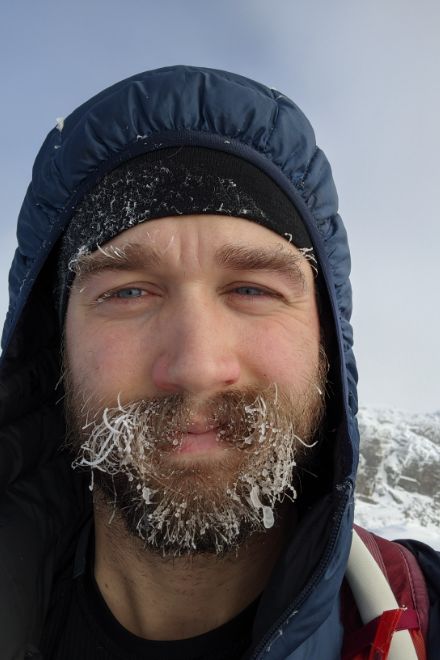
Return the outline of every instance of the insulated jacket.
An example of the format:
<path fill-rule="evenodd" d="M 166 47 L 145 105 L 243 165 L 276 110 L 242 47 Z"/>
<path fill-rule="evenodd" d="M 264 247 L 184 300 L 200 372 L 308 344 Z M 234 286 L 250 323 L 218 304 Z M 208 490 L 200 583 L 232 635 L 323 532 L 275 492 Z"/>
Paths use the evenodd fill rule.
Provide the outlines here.
<path fill-rule="evenodd" d="M 65 430 L 60 387 L 60 328 L 54 306 L 56 246 L 80 201 L 104 174 L 127 160 L 151 150 L 190 145 L 222 150 L 247 160 L 270 176 L 295 205 L 309 231 L 318 264 L 323 323 L 330 348 L 332 389 L 328 403 L 327 436 L 322 448 L 322 469 L 308 489 L 299 524 L 284 551 L 261 598 L 253 629 L 253 644 L 247 657 L 275 660 L 333 660 L 339 658 L 344 634 L 340 618 L 340 590 L 350 548 L 353 518 L 353 493 L 358 457 L 356 367 L 352 350 L 350 260 L 345 230 L 338 212 L 338 199 L 327 159 L 316 145 L 312 127 L 295 104 L 279 92 L 232 73 L 179 65 L 136 75 L 109 88 L 82 105 L 49 133 L 35 161 L 32 178 L 18 220 L 18 246 L 10 272 L 10 304 L 3 333 L 0 375 L 0 657 L 5 660 L 36 656 L 54 584 L 71 571 L 78 537 L 91 512 L 91 499 L 83 478 L 71 470 L 69 454 L 63 447 Z"/>

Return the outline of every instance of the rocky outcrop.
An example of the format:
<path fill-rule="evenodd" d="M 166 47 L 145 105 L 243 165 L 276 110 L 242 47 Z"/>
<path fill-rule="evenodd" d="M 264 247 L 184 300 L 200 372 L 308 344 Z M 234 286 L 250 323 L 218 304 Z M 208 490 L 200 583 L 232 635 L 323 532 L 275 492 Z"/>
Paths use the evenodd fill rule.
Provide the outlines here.
<path fill-rule="evenodd" d="M 422 415 L 405 413 L 394 410 L 361 409 L 358 416 L 361 439 L 361 452 L 356 493 L 357 500 L 356 519 L 360 524 L 381 531 L 381 527 L 418 528 L 425 528 L 428 535 L 437 535 L 440 543 L 440 413 Z"/>

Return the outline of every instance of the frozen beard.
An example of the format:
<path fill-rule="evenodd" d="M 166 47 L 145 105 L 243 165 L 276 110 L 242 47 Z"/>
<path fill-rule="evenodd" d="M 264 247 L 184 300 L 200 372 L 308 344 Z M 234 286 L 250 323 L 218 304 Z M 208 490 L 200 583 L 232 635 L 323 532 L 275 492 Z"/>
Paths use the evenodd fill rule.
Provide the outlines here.
<path fill-rule="evenodd" d="M 322 357 L 316 378 L 301 395 L 289 396 L 274 385 L 263 390 L 253 388 L 223 392 L 202 404 L 180 395 L 123 403 L 119 401 L 112 407 L 91 408 L 85 392 L 76 391 L 68 371 L 65 378 L 66 394 L 66 414 L 70 440 L 76 454 L 72 467 L 91 470 L 91 488 L 96 486 L 105 499 L 121 516 L 129 533 L 141 538 L 146 548 L 166 556 L 179 556 L 206 553 L 224 554 L 235 548 L 254 533 L 270 529 L 275 523 L 278 505 L 285 497 L 296 498 L 295 476 L 301 463 L 307 461 L 323 414 L 326 360 Z M 215 432 L 218 448 L 211 454 L 182 454 L 182 447 L 193 419 L 202 416 L 211 432 Z"/>

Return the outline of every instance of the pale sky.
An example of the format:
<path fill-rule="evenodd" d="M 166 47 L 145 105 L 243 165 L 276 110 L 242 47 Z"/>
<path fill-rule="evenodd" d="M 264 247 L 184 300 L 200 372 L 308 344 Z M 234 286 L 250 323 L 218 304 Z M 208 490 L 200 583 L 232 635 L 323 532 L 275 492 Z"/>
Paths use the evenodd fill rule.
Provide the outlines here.
<path fill-rule="evenodd" d="M 440 134 L 439 127 L 440 3 L 436 0 L 307 0 L 224 0 L 212 3 L 200 0 L 77 0 L 73 2 L 45 0 L 3 0 L 0 5 L 0 70 L 3 90 L 0 111 L 0 175 L 3 211 L 0 217 L 0 316 L 3 321 L 7 307 L 7 273 L 15 246 L 16 218 L 30 178 L 33 161 L 45 135 L 54 126 L 56 117 L 67 115 L 82 102 L 110 84 L 142 70 L 179 63 L 215 67 L 240 73 L 283 91 L 301 107 L 314 125 L 318 143 L 331 161 L 340 199 L 340 210 L 350 237 L 353 267 L 355 350 L 358 362 L 361 406 L 390 406 L 410 411 L 427 412 L 440 410 L 439 357 L 438 343 L 440 320 L 437 266 L 440 241 L 440 224 L 437 217 L 440 164 Z"/>

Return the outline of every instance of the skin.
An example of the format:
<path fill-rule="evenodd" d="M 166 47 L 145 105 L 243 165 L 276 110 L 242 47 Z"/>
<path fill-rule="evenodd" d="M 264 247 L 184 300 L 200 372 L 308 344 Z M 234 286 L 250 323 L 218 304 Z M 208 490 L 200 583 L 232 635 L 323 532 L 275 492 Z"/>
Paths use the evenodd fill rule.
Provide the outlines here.
<path fill-rule="evenodd" d="M 312 268 L 295 247 L 270 230 L 244 219 L 205 215 L 163 218 L 141 224 L 122 233 L 103 248 L 108 255 L 127 250 L 127 245 L 135 245 L 139 257 L 133 265 L 95 271 L 86 267 L 76 277 L 69 300 L 66 321 L 66 351 L 73 384 L 93 394 L 97 402 L 114 404 L 119 393 L 125 400 L 183 392 L 191 395 L 201 411 L 188 430 L 187 450 L 176 453 L 169 460 L 212 464 L 222 460 L 222 448 L 212 440 L 212 431 L 204 427 L 203 401 L 214 394 L 233 388 L 276 383 L 295 394 L 309 387 L 318 366 L 320 334 Z M 144 550 L 139 539 L 128 536 L 118 515 L 109 526 L 110 510 L 98 497 L 95 503 L 95 577 L 103 596 L 116 619 L 131 632 L 145 638 L 169 640 L 193 637 L 224 624 L 247 606 L 262 592 L 282 547 L 285 529 L 283 523 L 260 535 L 255 535 L 232 555 L 221 559 L 208 555 L 169 560 Z M 294 265 L 293 270 L 254 267 L 250 264 L 217 263 L 216 252 L 231 245 L 275 255 L 286 255 Z M 156 261 L 141 255 L 153 247 L 156 253 Z M 87 258 L 99 259 L 99 252 Z"/>

